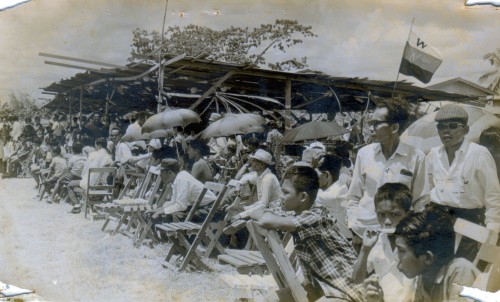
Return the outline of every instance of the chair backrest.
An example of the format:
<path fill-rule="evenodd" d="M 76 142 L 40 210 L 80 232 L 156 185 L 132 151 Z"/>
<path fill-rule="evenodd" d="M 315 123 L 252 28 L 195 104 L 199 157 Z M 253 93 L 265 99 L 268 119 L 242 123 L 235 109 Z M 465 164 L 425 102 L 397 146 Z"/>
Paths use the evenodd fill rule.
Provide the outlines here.
<path fill-rule="evenodd" d="M 211 204 L 211 207 L 205 219 L 201 225 L 186 255 L 179 268 L 180 272 L 181 271 L 185 270 L 193 257 L 195 257 L 195 253 L 198 246 L 207 235 L 207 230 L 208 230 L 217 210 L 218 210 L 224 198 L 227 191 L 227 186 L 219 183 L 206 182 L 204 188 L 204 189 L 200 195 L 200 198 L 196 201 L 188 215 L 185 221 L 189 221 L 188 218 L 192 217 L 197 208 L 201 202 L 202 196 L 208 189 L 215 193 L 218 192 L 217 197 L 215 201 Z"/>
<path fill-rule="evenodd" d="M 455 252 L 462 237 L 465 236 L 479 242 L 481 246 L 473 262 L 474 264 L 481 272 L 475 281 L 473 287 L 492 292 L 500 291 L 500 247 L 495 245 L 497 243 L 498 235 L 491 232 L 485 227 L 457 217 L 454 227 L 456 234 Z"/>
<path fill-rule="evenodd" d="M 146 175 L 139 188 L 133 198 L 142 198 L 146 199 L 145 197 L 148 192 L 150 193 L 148 200 L 148 204 L 151 205 L 153 202 L 157 192 L 158 192 L 161 182 L 160 171 L 159 167 L 155 166 L 150 166 Z"/>
<path fill-rule="evenodd" d="M 458 247 L 463 236 L 467 237 L 476 241 L 483 245 L 486 243 L 496 243 L 497 237 L 498 239 L 498 234 L 493 234 L 485 227 L 463 219 L 457 218 L 454 226 L 454 230 L 456 234 L 455 251 L 456 251 Z M 478 259 L 475 259 L 473 264 L 477 265 Z"/>
<path fill-rule="evenodd" d="M 496 292 L 500 290 L 500 247 L 493 245 L 489 243 L 484 243 L 481 247 L 476 257 L 475 262 L 482 262 L 486 263 L 486 265 L 479 276 L 476 279 L 473 285 L 473 287 L 481 289 L 490 292 Z"/>
<path fill-rule="evenodd" d="M 88 176 L 88 180 L 87 195 L 93 191 L 98 190 L 103 190 L 108 191 L 111 195 L 115 186 L 116 177 L 116 173 L 117 169 L 114 167 L 102 167 L 100 168 L 89 168 Z M 108 177 L 111 176 L 111 178 Z"/>
<path fill-rule="evenodd" d="M 292 296 L 288 295 L 286 300 L 293 300 L 299 302 L 308 301 L 306 293 L 299 280 L 290 260 L 290 255 L 286 252 L 276 231 L 264 229 L 254 221 L 247 222 L 247 227 L 255 243 L 265 260 L 267 265 L 277 284 L 281 290 L 289 290 Z M 284 293 L 287 291 L 281 291 Z"/>
<path fill-rule="evenodd" d="M 190 221 L 193 217 L 202 201 L 205 195 L 208 190 L 212 191 L 216 196 L 217 198 L 212 207 L 217 206 L 218 208 L 218 205 L 224 196 L 222 196 L 226 193 L 227 188 L 224 184 L 212 182 L 206 182 L 203 189 L 198 198 L 192 206 L 188 214 L 185 219 L 185 221 Z M 216 204 L 217 200 L 219 202 Z"/>

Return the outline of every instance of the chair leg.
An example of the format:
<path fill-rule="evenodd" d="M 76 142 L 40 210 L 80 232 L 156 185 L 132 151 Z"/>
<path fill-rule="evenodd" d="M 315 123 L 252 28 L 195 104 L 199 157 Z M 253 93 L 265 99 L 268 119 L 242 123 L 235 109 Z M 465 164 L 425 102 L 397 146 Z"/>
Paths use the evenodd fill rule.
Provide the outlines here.
<path fill-rule="evenodd" d="M 210 240 L 205 252 L 205 257 L 209 257 L 214 249 L 215 248 L 222 254 L 224 253 L 224 249 L 220 243 L 219 244 L 219 239 L 223 232 L 224 224 L 225 226 L 225 221 L 220 221 L 211 225 L 213 225 L 213 227 L 209 227 L 207 230 L 207 236 Z M 215 234 L 211 231 L 215 229 Z"/>
<path fill-rule="evenodd" d="M 120 230 L 121 226 L 125 220 L 127 215 L 126 213 L 123 213 L 115 228 L 111 234 L 111 236 L 113 236 Z"/>

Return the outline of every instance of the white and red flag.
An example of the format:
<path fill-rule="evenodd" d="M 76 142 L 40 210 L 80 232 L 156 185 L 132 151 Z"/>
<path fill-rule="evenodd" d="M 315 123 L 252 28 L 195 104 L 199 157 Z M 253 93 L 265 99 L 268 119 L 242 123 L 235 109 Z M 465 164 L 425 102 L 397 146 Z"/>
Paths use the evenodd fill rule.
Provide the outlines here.
<path fill-rule="evenodd" d="M 417 36 L 413 31 L 411 31 L 407 42 L 404 51 L 399 71 L 399 73 L 417 78 L 419 80 L 424 83 L 428 83 L 431 79 L 433 75 L 442 62 L 443 59 L 438 50 L 422 39 Z"/>

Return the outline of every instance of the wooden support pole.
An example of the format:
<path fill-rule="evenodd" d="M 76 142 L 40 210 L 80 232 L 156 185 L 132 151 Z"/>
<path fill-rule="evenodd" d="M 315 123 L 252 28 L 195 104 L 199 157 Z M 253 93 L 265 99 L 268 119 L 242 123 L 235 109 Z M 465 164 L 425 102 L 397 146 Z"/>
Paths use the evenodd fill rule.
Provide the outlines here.
<path fill-rule="evenodd" d="M 82 123 L 82 119 L 83 103 L 83 90 L 84 88 L 82 84 L 80 87 L 80 98 L 79 115 L 80 123 Z M 82 125 L 83 127 L 83 124 Z"/>
<path fill-rule="evenodd" d="M 285 88 L 285 130 L 287 130 L 291 129 L 291 80 L 287 78 Z"/>

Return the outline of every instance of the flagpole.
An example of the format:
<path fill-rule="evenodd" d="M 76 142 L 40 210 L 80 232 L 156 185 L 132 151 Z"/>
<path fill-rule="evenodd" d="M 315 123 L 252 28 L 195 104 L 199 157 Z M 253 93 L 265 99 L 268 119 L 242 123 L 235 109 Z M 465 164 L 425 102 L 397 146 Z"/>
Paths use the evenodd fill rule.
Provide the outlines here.
<path fill-rule="evenodd" d="M 400 66 L 399 66 L 397 75 L 393 89 L 391 97 L 392 99 L 394 96 L 395 91 L 399 77 L 401 66 L 404 55 L 404 50 L 403 51 L 402 58 L 400 62 Z M 408 36 L 407 41 L 408 42 L 410 38 L 414 22 L 415 18 L 416 17 L 413 17 Z M 404 49 L 406 49 L 406 45 L 405 43 L 405 47 Z"/>

